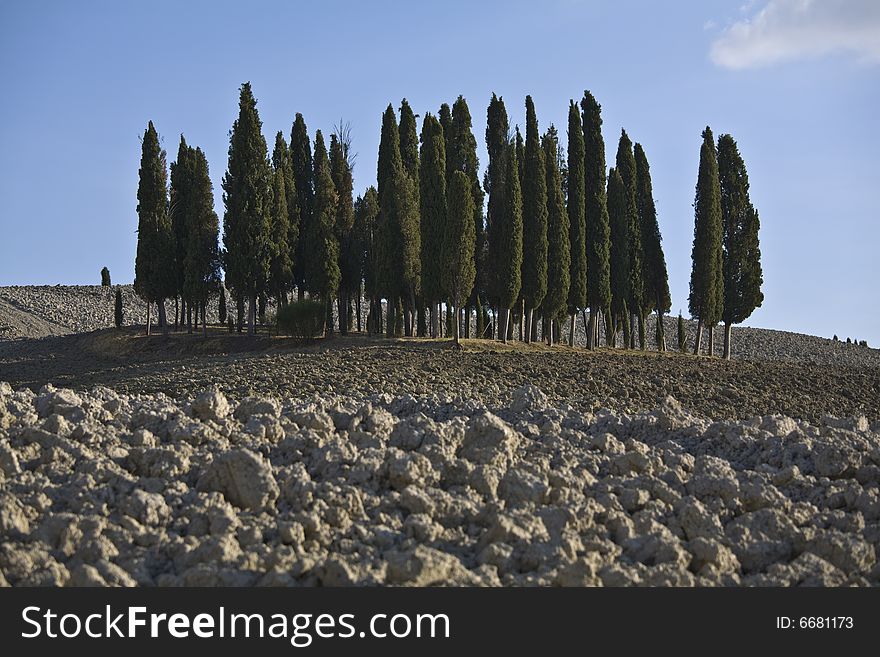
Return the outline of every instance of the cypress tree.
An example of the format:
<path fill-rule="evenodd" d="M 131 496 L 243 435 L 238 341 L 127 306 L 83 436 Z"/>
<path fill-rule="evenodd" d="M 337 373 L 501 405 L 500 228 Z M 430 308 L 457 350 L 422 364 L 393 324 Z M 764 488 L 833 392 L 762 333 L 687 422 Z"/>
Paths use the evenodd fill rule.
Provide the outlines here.
<path fill-rule="evenodd" d="M 158 135 L 151 120 L 143 136 L 138 190 L 137 194 L 138 232 L 134 287 L 139 296 L 147 303 L 147 334 L 150 335 L 150 304 L 157 303 L 159 310 L 159 326 L 165 328 L 164 299 L 173 294 L 176 282 L 173 265 L 173 234 L 167 210 L 168 203 L 166 159 L 164 150 L 160 148 Z"/>
<path fill-rule="evenodd" d="M 499 329 L 499 338 L 506 344 L 510 331 L 510 310 L 520 297 L 521 289 L 521 269 L 523 257 L 523 229 L 522 200 L 518 172 L 518 166 L 515 143 L 508 144 L 505 162 L 503 205 L 497 230 L 499 238 L 498 281 L 499 307 L 501 318 Z"/>
<path fill-rule="evenodd" d="M 298 298 L 301 299 L 308 282 L 305 275 L 307 267 L 305 262 L 311 247 L 306 244 L 303 237 L 308 231 L 313 213 L 314 199 L 314 188 L 311 143 L 307 127 L 301 114 L 297 113 L 291 130 L 290 159 L 296 196 L 295 208 L 299 214 L 299 220 L 290 224 L 298 226 L 295 255 L 293 259 L 294 271 L 294 280 L 297 287 Z M 288 202 L 289 210 L 293 207 Z"/>
<path fill-rule="evenodd" d="M 123 302 L 121 288 L 117 287 L 115 294 L 115 301 L 114 314 L 115 324 L 116 328 L 120 328 L 123 323 Z"/>
<path fill-rule="evenodd" d="M 683 354 L 686 350 L 687 346 L 687 339 L 684 320 L 680 311 L 678 316 L 677 331 L 677 338 L 679 351 Z"/>
<path fill-rule="evenodd" d="M 315 137 L 314 154 L 314 173 L 313 178 L 315 187 L 314 210 L 313 220 L 309 226 L 311 233 L 306 235 L 312 255 L 307 261 L 307 277 L 310 282 L 310 290 L 323 300 L 326 310 L 325 317 L 330 316 L 332 297 L 337 291 L 340 279 L 339 262 L 339 248 L 336 238 L 336 221 L 338 198 L 331 173 L 329 160 L 322 133 L 318 130 Z M 324 333 L 332 332 L 332 327 L 325 322 Z"/>
<path fill-rule="evenodd" d="M 758 233 L 760 225 L 758 214 L 750 201 L 748 173 L 735 141 L 728 133 L 718 139 L 718 164 L 722 226 L 724 302 L 721 318 L 725 325 L 723 357 L 729 360 L 731 355 L 731 326 L 745 320 L 763 301 L 762 285 L 763 281 Z"/>
<path fill-rule="evenodd" d="M 707 126 L 703 133 L 698 177 L 695 196 L 695 221 L 689 301 L 689 309 L 692 316 L 698 319 L 697 337 L 695 343 L 695 355 L 700 353 L 702 339 L 702 327 L 707 326 L 710 331 L 710 356 L 714 350 L 714 327 L 721 318 L 723 310 L 722 225 L 719 173 L 714 140 L 711 129 Z"/>
<path fill-rule="evenodd" d="M 194 305 L 196 312 L 201 310 L 203 334 L 207 335 L 206 318 L 206 304 L 211 294 L 219 288 L 223 290 L 220 281 L 219 222 L 214 206 L 213 186 L 210 178 L 207 158 L 200 148 L 191 148 L 188 157 L 192 171 L 187 204 L 187 229 L 188 243 L 184 265 L 184 283 L 183 292 L 189 306 Z"/>
<path fill-rule="evenodd" d="M 267 290 L 276 300 L 278 307 L 282 306 L 293 280 L 293 264 L 291 260 L 291 249 L 288 242 L 289 234 L 289 214 L 287 206 L 287 197 L 284 171 L 280 168 L 276 168 L 272 177 L 271 236 L 271 256 L 269 276 Z"/>
<path fill-rule="evenodd" d="M 522 293 L 527 314 L 524 332 L 526 341 L 530 341 L 536 316 L 534 311 L 541 306 L 547 290 L 547 190 L 544 152 L 541 147 L 536 114 L 531 96 L 526 96 L 526 125 L 525 162 L 523 168 L 523 241 L 524 245 L 522 271 Z"/>
<path fill-rule="evenodd" d="M 639 218 L 641 226 L 644 272 L 643 279 L 644 287 L 642 312 L 649 312 L 653 308 L 657 313 L 657 332 L 658 348 L 661 352 L 666 350 L 663 319 L 663 314 L 671 309 L 671 301 L 666 264 L 653 196 L 650 168 L 644 151 L 641 145 L 636 142 L 634 150 L 637 184 L 637 195 Z"/>
<path fill-rule="evenodd" d="M 192 179 L 192 164 L 189 159 L 190 149 L 181 134 L 176 162 L 170 164 L 170 206 L 169 211 L 174 239 L 175 310 L 175 328 L 178 324 L 179 314 L 177 304 L 177 298 L 183 296 L 184 305 L 189 305 L 184 294 L 185 270 L 185 264 L 189 242 L 188 227 L 189 221 L 188 216 Z"/>
<path fill-rule="evenodd" d="M 445 141 L 445 151 L 447 155 L 446 164 L 446 181 L 450 179 L 452 171 L 452 162 L 450 159 L 450 154 L 453 150 L 452 139 L 453 134 L 452 119 L 452 112 L 450 106 L 446 103 L 442 103 L 438 113 L 438 119 L 442 127 Z"/>
<path fill-rule="evenodd" d="M 398 127 L 401 162 L 404 170 L 409 179 L 411 200 L 415 205 L 416 212 L 419 212 L 420 179 L 419 174 L 419 140 L 415 116 L 407 100 L 403 98 L 400 109 L 400 119 Z M 405 335 L 410 336 L 415 334 L 413 323 L 414 314 L 418 311 L 420 324 L 424 326 L 424 312 L 420 298 L 421 294 L 406 296 L 404 326 Z M 416 255 L 420 261 L 421 255 L 421 247 Z M 421 266 L 418 262 L 419 271 Z"/>
<path fill-rule="evenodd" d="M 601 107 L 589 91 L 585 91 L 581 104 L 584 136 L 585 228 L 587 244 L 587 302 L 590 308 L 590 326 L 587 332 L 587 346 L 592 349 L 598 337 L 598 312 L 605 311 L 608 322 L 613 324 L 612 315 L 609 311 L 612 299 L 611 290 L 610 257 L 611 243 L 606 191 L 605 148 L 602 130 Z M 613 334 L 606 330 L 606 340 L 610 345 Z"/>
<path fill-rule="evenodd" d="M 553 322 L 561 319 L 565 314 L 569 295 L 571 256 L 569 238 L 569 219 L 565 206 L 561 173 L 558 166 L 558 136 L 553 124 L 543 137 L 543 143 L 546 177 L 548 221 L 547 228 L 548 247 L 547 264 L 547 293 L 542 305 L 543 314 L 550 328 L 547 334 L 548 344 L 553 345 Z"/>
<path fill-rule="evenodd" d="M 638 208 L 636 169 L 632 143 L 625 131 L 622 129 L 616 159 L 617 169 L 623 181 L 626 198 L 626 209 L 628 240 L 629 268 L 629 293 L 627 304 L 630 314 L 636 317 L 638 325 L 640 349 L 645 350 L 644 301 L 644 262 L 641 237 L 642 231 Z M 629 348 L 635 348 L 635 333 L 631 330 Z"/>
<path fill-rule="evenodd" d="M 439 305 L 444 297 L 443 287 L 441 279 L 442 263 L 442 243 L 446 220 L 446 163 L 445 140 L 443 129 L 438 119 L 428 112 L 422 124 L 419 176 L 420 190 L 421 251 L 421 268 L 422 294 L 430 309 L 430 325 L 432 337 L 439 337 Z"/>
<path fill-rule="evenodd" d="M 504 225 L 510 219 L 505 214 L 505 197 L 506 189 L 505 180 L 510 130 L 508 117 L 503 99 L 493 93 L 487 112 L 486 144 L 488 153 L 488 164 L 484 179 L 484 187 L 488 197 L 488 206 L 486 228 L 486 272 L 487 298 L 500 310 L 498 303 L 508 282 L 502 278 L 506 264 L 503 259 L 506 255 L 504 251 L 505 246 L 502 240 Z M 503 338 L 499 332 L 499 339 Z"/>
<path fill-rule="evenodd" d="M 227 318 L 227 309 L 226 292 L 224 286 L 221 284 L 219 287 L 218 312 L 218 316 L 220 324 L 226 324 Z"/>
<path fill-rule="evenodd" d="M 368 315 L 367 328 L 370 333 L 381 333 L 381 295 L 377 282 L 378 259 L 377 242 L 377 223 L 380 211 L 379 206 L 378 193 L 375 187 L 370 186 L 355 204 L 355 222 L 363 243 L 362 256 L 362 268 L 364 283 L 364 292 L 370 303 Z"/>
<path fill-rule="evenodd" d="M 331 174 L 338 197 L 337 211 L 335 222 L 336 240 L 339 245 L 340 255 L 339 265 L 340 273 L 340 281 L 338 299 L 338 314 L 341 334 L 345 335 L 349 331 L 351 298 L 360 285 L 360 264 L 354 244 L 356 237 L 353 231 L 354 219 L 352 166 L 350 160 L 350 135 L 345 127 L 341 125 L 331 136 L 330 159 Z"/>
<path fill-rule="evenodd" d="M 452 106 L 452 133 L 447 144 L 447 169 L 452 172 L 461 170 L 467 177 L 471 186 L 474 214 L 475 236 L 475 247 L 474 252 L 476 276 L 472 294 L 466 305 L 465 337 L 469 337 L 471 308 L 476 302 L 476 296 L 485 294 L 484 266 L 485 254 L 485 239 L 483 215 L 484 196 L 479 179 L 479 161 L 477 155 L 477 142 L 472 130 L 472 120 L 467 101 L 460 95 Z M 451 174 L 447 173 L 447 183 Z"/>
<path fill-rule="evenodd" d="M 107 287 L 111 286 L 111 282 L 110 271 L 106 266 L 101 269 L 101 286 L 105 286 Z"/>
<path fill-rule="evenodd" d="M 384 112 L 380 137 L 377 170 L 377 183 L 379 203 L 379 215 L 377 221 L 376 260 L 376 282 L 378 295 L 387 299 L 388 320 L 386 325 L 388 337 L 394 337 L 394 313 L 397 298 L 402 292 L 402 284 L 399 267 L 402 257 L 397 218 L 395 211 L 394 188 L 394 178 L 397 170 L 402 170 L 399 147 L 399 132 L 393 108 L 390 103 Z"/>
<path fill-rule="evenodd" d="M 453 314 L 457 319 L 459 307 L 469 298 L 476 274 L 474 256 L 475 234 L 472 184 L 465 173 L 457 170 L 453 174 L 447 197 L 448 215 L 442 243 L 442 278 L 447 297 L 453 307 Z M 453 338 L 455 345 L 459 345 L 459 322 L 455 320 Z"/>
<path fill-rule="evenodd" d="M 233 125 L 230 137 L 228 168 L 222 183 L 226 208 L 224 219 L 224 262 L 227 279 L 234 288 L 249 301 L 248 320 L 248 334 L 254 334 L 256 298 L 265 286 L 270 264 L 271 210 L 272 201 L 266 140 L 261 133 L 261 125 L 250 83 L 246 82 L 241 87 L 239 115 Z"/>
<path fill-rule="evenodd" d="M 579 109 L 575 102 L 571 99 L 568 120 L 568 137 L 567 210 L 569 222 L 570 266 L 570 285 L 567 303 L 570 322 L 569 345 L 574 347 L 575 320 L 577 312 L 587 307 L 587 270 L 585 208 L 585 178 L 584 174 L 585 150 L 583 126 Z M 585 325 L 585 332 L 590 329 Z"/>
<path fill-rule="evenodd" d="M 524 141 L 518 125 L 515 128 L 515 141 L 516 157 L 518 164 L 518 173 L 520 188 L 524 191 L 524 179 L 525 157 L 525 150 Z"/>
<path fill-rule="evenodd" d="M 617 330 L 622 327 L 624 334 L 624 347 L 630 347 L 630 328 L 627 310 L 630 293 L 629 223 L 627 191 L 622 177 L 616 167 L 609 170 L 608 180 L 607 203 L 610 224 L 611 240 L 611 308 L 612 346 L 615 346 Z"/>
<path fill-rule="evenodd" d="M 285 201 L 288 212 L 288 231 L 286 240 L 287 244 L 291 271 L 287 288 L 280 300 L 281 304 L 287 302 L 287 292 L 296 279 L 296 259 L 299 240 L 300 226 L 300 216 L 293 165 L 291 157 L 291 151 L 280 130 L 276 135 L 272 158 L 272 166 L 273 170 L 282 172 L 285 195 Z"/>

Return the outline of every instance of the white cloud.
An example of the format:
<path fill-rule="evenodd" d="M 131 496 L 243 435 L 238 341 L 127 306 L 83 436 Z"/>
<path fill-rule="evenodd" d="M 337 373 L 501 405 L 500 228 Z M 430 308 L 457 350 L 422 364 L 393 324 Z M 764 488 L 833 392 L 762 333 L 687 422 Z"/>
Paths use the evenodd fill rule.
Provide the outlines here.
<path fill-rule="evenodd" d="M 711 45 L 710 57 L 715 64 L 732 69 L 744 69 L 841 52 L 852 53 L 860 61 L 873 64 L 880 63 L 880 0 L 768 0 L 753 17 L 733 23 Z"/>

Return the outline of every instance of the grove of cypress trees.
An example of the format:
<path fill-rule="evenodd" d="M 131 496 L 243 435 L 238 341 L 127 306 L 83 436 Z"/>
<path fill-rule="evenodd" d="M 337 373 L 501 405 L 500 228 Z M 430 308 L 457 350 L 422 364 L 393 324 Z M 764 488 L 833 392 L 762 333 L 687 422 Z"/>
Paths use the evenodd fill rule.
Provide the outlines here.
<path fill-rule="evenodd" d="M 722 261 L 722 213 L 721 209 L 719 173 L 714 140 L 711 129 L 707 126 L 702 135 L 699 171 L 694 203 L 695 221 L 689 301 L 689 312 L 698 319 L 697 334 L 694 353 L 700 354 L 703 326 L 710 329 L 710 355 L 714 355 L 714 327 L 722 317 L 724 296 Z"/>
<path fill-rule="evenodd" d="M 139 296 L 147 303 L 147 334 L 150 335 L 150 304 L 158 303 L 160 327 L 165 328 L 164 299 L 174 293 L 176 279 L 173 264 L 173 252 L 174 242 L 171 224 L 168 214 L 168 202 L 166 156 L 159 144 L 158 135 L 151 120 L 143 136 L 137 197 L 138 231 L 134 287 Z"/>
<path fill-rule="evenodd" d="M 261 132 L 261 125 L 250 83 L 246 82 L 241 87 L 239 115 L 234 123 L 230 136 L 228 167 L 222 183 L 226 208 L 224 219 L 224 264 L 227 280 L 237 292 L 248 299 L 248 334 L 254 334 L 256 298 L 265 285 L 270 266 L 271 212 L 272 199 L 266 141 Z"/>
<path fill-rule="evenodd" d="M 331 174 L 329 160 L 322 133 L 318 130 L 315 137 L 314 154 L 314 186 L 315 192 L 313 221 L 309 224 L 310 232 L 306 237 L 311 255 L 307 260 L 307 277 L 309 281 L 310 290 L 323 300 L 325 307 L 325 318 L 332 317 L 331 312 L 332 299 L 338 289 L 340 277 L 339 264 L 339 246 L 336 239 L 335 227 L 338 198 Z M 325 322 L 324 333 L 332 332 L 332 327 Z"/>
<path fill-rule="evenodd" d="M 617 169 L 623 181 L 626 197 L 626 210 L 628 234 L 629 276 L 629 293 L 627 304 L 630 314 L 636 317 L 638 328 L 640 349 L 645 350 L 644 301 L 644 269 L 641 236 L 642 231 L 638 209 L 636 170 L 632 144 L 626 132 L 622 129 L 616 159 Z M 635 348 L 635 326 L 631 325 L 630 341 L 628 347 Z"/>
<path fill-rule="evenodd" d="M 460 95 L 452 106 L 452 135 L 447 138 L 447 172 L 461 171 L 466 175 L 471 186 L 474 216 L 475 234 L 475 246 L 474 253 L 476 277 L 471 296 L 466 305 L 465 337 L 469 337 L 471 309 L 476 303 L 476 296 L 485 294 L 485 281 L 484 266 L 485 240 L 483 214 L 484 197 L 479 178 L 479 161 L 477 155 L 477 142 L 472 130 L 472 118 L 466 100 Z M 447 185 L 452 174 L 447 173 Z"/>
<path fill-rule="evenodd" d="M 724 302 L 721 317 L 725 327 L 723 351 L 723 358 L 731 359 L 731 326 L 745 320 L 763 301 L 762 285 L 763 281 L 758 233 L 760 225 L 758 214 L 750 201 L 748 173 L 735 141 L 729 133 L 719 137 L 717 150 L 718 162 L 722 226 Z"/>
<path fill-rule="evenodd" d="M 580 112 L 576 103 L 572 100 L 569 107 L 568 126 L 568 138 L 567 209 L 569 224 L 570 266 L 570 284 L 567 302 L 567 308 L 570 319 L 569 345 L 574 347 L 575 321 L 578 311 L 587 307 L 587 264 L 585 206 L 585 177 L 584 173 L 585 151 L 583 128 Z M 588 327 L 584 326 L 585 331 L 589 331 Z"/>
<path fill-rule="evenodd" d="M 120 287 L 117 287 L 115 293 L 114 316 L 115 324 L 116 328 L 120 328 L 122 325 L 124 320 L 123 313 L 123 305 L 122 292 Z"/>
<path fill-rule="evenodd" d="M 298 221 L 291 222 L 291 226 L 296 225 L 298 229 L 295 254 L 293 259 L 295 283 L 297 287 L 298 298 L 302 299 L 307 282 L 305 276 L 306 266 L 305 262 L 310 247 L 304 242 L 303 237 L 307 232 L 313 214 L 314 198 L 313 164 L 312 159 L 311 142 L 306 124 L 301 113 L 297 113 L 291 130 L 290 159 L 296 196 L 296 206 L 299 216 Z M 288 209 L 292 209 L 289 200 Z"/>
<path fill-rule="evenodd" d="M 350 160 L 350 141 L 342 125 L 337 132 L 331 135 L 330 158 L 331 173 L 338 198 L 335 226 L 336 240 L 339 245 L 340 261 L 339 259 L 340 279 L 338 299 L 338 314 L 340 331 L 344 336 L 350 328 L 351 298 L 360 286 L 360 263 L 352 244 L 357 239 L 353 232 L 354 220 L 352 166 Z"/>
<path fill-rule="evenodd" d="M 300 214 L 298 206 L 298 199 L 290 149 L 280 130 L 276 135 L 272 158 L 272 166 L 273 170 L 282 172 L 285 195 L 285 201 L 288 211 L 288 231 L 286 241 L 288 249 L 291 272 L 289 283 L 280 300 L 282 304 L 287 303 L 287 292 L 296 279 L 296 260 L 299 241 L 300 223 Z"/>
<path fill-rule="evenodd" d="M 498 301 L 507 282 L 500 278 L 505 266 L 502 239 L 503 224 L 509 219 L 505 215 L 505 180 L 507 156 L 509 141 L 509 122 L 504 100 L 493 93 L 487 111 L 486 143 L 488 154 L 488 164 L 484 179 L 484 188 L 488 198 L 486 229 L 486 245 L 485 276 L 487 299 L 498 308 Z"/>
<path fill-rule="evenodd" d="M 615 167 L 609 171 L 608 180 L 607 205 L 610 225 L 611 241 L 610 271 L 611 287 L 611 334 L 612 346 L 616 346 L 616 336 L 619 328 L 623 328 L 625 349 L 630 346 L 630 327 L 627 309 L 630 296 L 629 222 L 627 191 L 622 177 Z"/>
<path fill-rule="evenodd" d="M 536 316 L 534 311 L 541 306 L 547 291 L 547 190 L 544 152 L 541 147 L 536 114 L 531 96 L 526 96 L 526 124 L 525 161 L 523 169 L 523 234 L 522 295 L 525 302 L 526 316 L 524 332 L 526 342 L 530 342 Z"/>
<path fill-rule="evenodd" d="M 207 335 L 206 316 L 206 305 L 211 294 L 218 288 L 222 289 L 220 276 L 219 229 L 219 220 L 214 208 L 213 186 L 210 177 L 207 159 L 201 148 L 190 148 L 189 160 L 192 171 L 187 204 L 187 229 L 188 243 L 184 265 L 184 278 L 183 293 L 189 307 L 193 305 L 197 313 L 201 310 L 203 334 Z"/>
<path fill-rule="evenodd" d="M 475 233 L 472 185 L 465 173 L 457 170 L 453 174 L 447 194 L 448 215 L 442 243 L 442 278 L 447 297 L 453 308 L 453 314 L 457 319 L 459 307 L 469 298 L 476 274 L 474 255 L 475 241 Z M 455 345 L 459 346 L 459 321 L 454 321 L 453 341 Z"/>
<path fill-rule="evenodd" d="M 504 189 L 502 197 L 503 201 L 499 213 L 493 221 L 495 225 L 493 229 L 499 244 L 496 268 L 496 278 L 499 314 L 499 339 L 507 343 L 510 327 L 510 311 L 520 297 L 521 287 L 521 268 L 523 257 L 523 230 L 522 199 L 518 169 L 516 146 L 511 142 L 507 147 L 507 155 L 498 165 L 504 165 L 505 169 L 503 179 Z"/>
<path fill-rule="evenodd" d="M 610 258 L 611 242 L 606 190 L 605 145 L 601 130 L 601 107 L 589 91 L 585 91 L 581 103 L 584 137 L 585 220 L 587 262 L 587 303 L 590 308 L 590 324 L 587 334 L 587 347 L 593 349 L 598 338 L 598 313 L 604 311 L 610 324 L 613 316 L 608 312 L 612 301 Z M 613 335 L 606 330 L 606 340 L 610 345 Z"/>
<path fill-rule="evenodd" d="M 550 329 L 545 336 L 552 347 L 554 333 L 553 324 L 565 316 L 569 294 L 571 258 L 569 238 L 569 218 L 566 210 L 561 177 L 557 156 L 558 148 L 558 136 L 553 124 L 544 136 L 543 141 L 547 195 L 547 238 L 548 242 L 547 263 L 547 293 L 542 304 L 542 311 Z"/>
<path fill-rule="evenodd" d="M 657 332 L 658 350 L 666 351 L 663 318 L 663 314 L 671 309 L 671 298 L 669 289 L 667 269 L 656 212 L 649 166 L 644 150 L 637 142 L 634 147 L 634 153 L 636 169 L 638 210 L 641 227 L 644 273 L 643 278 L 644 288 L 642 313 L 646 313 L 653 309 L 657 311 Z"/>
<path fill-rule="evenodd" d="M 439 337 L 439 305 L 445 296 L 441 279 L 442 264 L 442 244 L 447 215 L 446 200 L 446 166 L 445 137 L 439 119 L 427 112 L 422 124 L 419 175 L 420 199 L 421 267 L 422 295 L 430 310 L 430 337 Z"/>

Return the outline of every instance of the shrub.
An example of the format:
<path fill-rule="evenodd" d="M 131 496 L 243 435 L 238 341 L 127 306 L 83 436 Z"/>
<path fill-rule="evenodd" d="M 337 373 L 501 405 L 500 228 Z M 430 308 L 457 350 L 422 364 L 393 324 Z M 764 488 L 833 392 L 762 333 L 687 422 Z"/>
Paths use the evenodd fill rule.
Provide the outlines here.
<path fill-rule="evenodd" d="M 123 322 L 123 306 L 122 293 L 121 288 L 117 287 L 115 295 L 115 325 L 118 329 L 122 326 Z"/>
<path fill-rule="evenodd" d="M 833 341 L 837 342 L 838 340 L 839 342 L 839 339 L 837 335 L 835 334 L 833 337 Z"/>
<path fill-rule="evenodd" d="M 866 340 L 860 340 L 858 344 L 863 347 L 868 347 L 868 344 Z"/>
<path fill-rule="evenodd" d="M 677 335 L 679 351 L 683 353 L 686 351 L 687 345 L 687 337 L 686 333 L 684 320 L 681 314 L 679 312 L 677 327 Z"/>
<path fill-rule="evenodd" d="M 324 326 L 325 304 L 311 299 L 291 303 L 278 309 L 277 316 L 277 323 L 279 332 L 291 336 L 304 339 L 319 337 L 323 331 Z"/>
<path fill-rule="evenodd" d="M 111 286 L 111 279 L 109 270 L 106 266 L 101 269 L 101 286 L 105 286 L 107 287 Z"/>

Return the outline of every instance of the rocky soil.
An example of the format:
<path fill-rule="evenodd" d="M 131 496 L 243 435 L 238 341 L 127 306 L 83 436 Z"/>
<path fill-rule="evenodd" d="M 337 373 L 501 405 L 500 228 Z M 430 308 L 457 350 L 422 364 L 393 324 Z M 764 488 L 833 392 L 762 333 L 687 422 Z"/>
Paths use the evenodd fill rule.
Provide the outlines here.
<path fill-rule="evenodd" d="M 652 412 L 632 415 L 605 409 L 586 412 L 551 402 L 539 388 L 526 384 L 494 403 L 375 394 L 364 400 L 340 394 L 324 401 L 254 397 L 233 399 L 214 389 L 177 402 L 164 395 L 124 395 L 103 387 L 84 394 L 48 386 L 37 393 L 0 384 L 0 534 L 0 582 L 15 585 L 639 585 L 880 585 L 880 423 L 866 419 L 826 417 L 814 424 L 775 414 L 742 421 L 712 421 L 690 413 L 669 396 Z"/>

